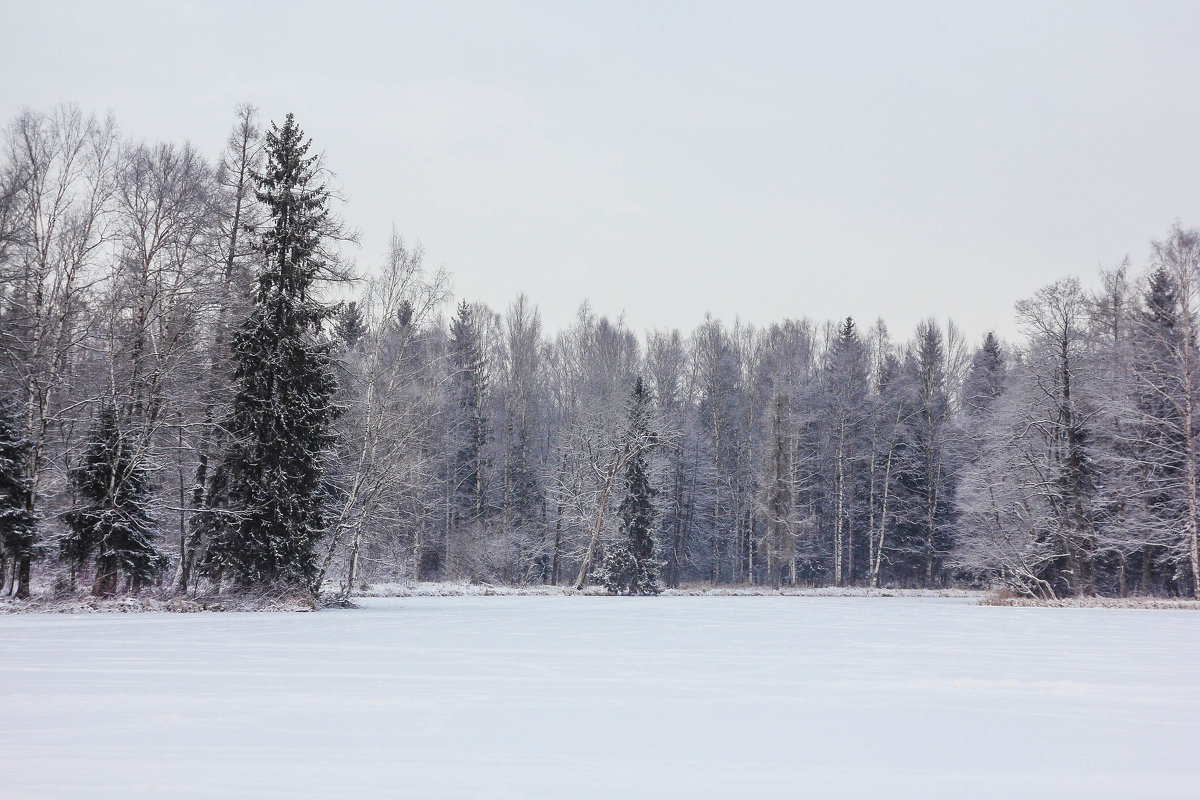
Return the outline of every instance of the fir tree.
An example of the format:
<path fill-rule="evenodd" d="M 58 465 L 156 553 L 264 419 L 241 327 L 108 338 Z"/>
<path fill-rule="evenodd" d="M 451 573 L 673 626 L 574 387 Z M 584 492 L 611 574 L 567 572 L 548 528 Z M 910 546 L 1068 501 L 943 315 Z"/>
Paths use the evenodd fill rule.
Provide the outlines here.
<path fill-rule="evenodd" d="M 326 455 L 333 443 L 332 425 L 338 413 L 332 401 L 336 387 L 330 343 L 321 337 L 321 325 L 330 315 L 330 308 L 313 296 L 313 285 L 327 267 L 322 241 L 335 226 L 327 206 L 329 191 L 317 181 L 318 157 L 306 155 L 311 145 L 289 113 L 282 128 L 273 125 L 266 138 L 267 162 L 263 173 L 254 175 L 259 185 L 257 196 L 269 212 L 270 222 L 257 244 L 263 258 L 251 312 L 233 339 L 236 393 L 227 427 L 231 441 L 222 464 L 213 477 L 212 497 L 227 507 L 210 515 L 209 546 L 204 570 L 211 576 L 229 575 L 239 585 L 269 584 L 307 586 L 315 574 L 314 546 L 326 530 L 322 487 Z"/>
<path fill-rule="evenodd" d="M 82 462 L 71 474 L 71 481 L 80 503 L 63 517 L 70 531 L 60 543 L 63 556 L 76 567 L 83 567 L 94 555 L 96 571 L 92 593 L 106 597 L 116 593 L 120 577 L 125 576 L 129 590 L 135 591 L 158 577 L 167 566 L 168 558 L 158 547 L 159 532 L 149 506 L 153 490 L 146 467 L 137 461 L 112 406 L 104 406 L 89 437 L 88 447 Z"/>
<path fill-rule="evenodd" d="M 31 562 L 38 553 L 35 516 L 31 508 L 32 481 L 27 477 L 27 465 L 32 445 L 21 436 L 14 405 L 8 398 L 0 397 L 0 585 L 4 585 L 3 572 L 11 558 L 16 573 L 15 593 L 18 598 L 28 598 Z"/>
<path fill-rule="evenodd" d="M 974 354 L 963 388 L 963 407 L 968 414 L 975 415 L 987 410 L 993 402 L 1003 391 L 1006 374 L 1006 365 L 1001 347 L 993 332 L 988 332 L 982 346 Z"/>
<path fill-rule="evenodd" d="M 840 326 L 828 349 L 825 361 L 821 402 L 827 440 L 824 444 L 829 454 L 827 474 L 821 478 L 827 482 L 831 502 L 833 583 L 840 586 L 856 578 L 856 466 L 860 463 L 864 445 L 864 424 L 870 415 L 866 401 L 869 387 L 867 350 L 853 319 L 848 316 Z M 858 559 L 859 565 L 866 559 Z"/>
<path fill-rule="evenodd" d="M 1144 427 L 1140 437 L 1143 455 L 1150 455 L 1145 460 L 1161 469 L 1168 481 L 1182 472 L 1185 465 L 1179 461 L 1184 448 L 1177 440 L 1180 429 L 1178 408 L 1172 401 L 1182 389 L 1173 368 L 1184 343 L 1178 329 L 1178 290 L 1175 280 L 1165 268 L 1160 267 L 1151 274 L 1144 300 L 1144 305 L 1137 317 L 1138 342 L 1140 346 L 1138 369 L 1147 379 L 1134 396 Z M 1164 501 L 1151 493 L 1151 505 Z"/>
<path fill-rule="evenodd" d="M 355 301 L 351 301 L 339 307 L 334 327 L 334 336 L 349 349 L 353 349 L 367 332 L 366 327 L 361 309 Z"/>
<path fill-rule="evenodd" d="M 654 501 L 657 491 L 651 484 L 645 448 L 639 448 L 628 461 L 623 481 L 625 493 L 617 512 L 620 521 L 617 538 L 606 546 L 600 566 L 595 576 L 611 593 L 646 594 L 657 594 L 657 564 L 654 554 L 653 529 L 656 513 Z M 650 430 L 650 397 L 641 377 L 635 379 L 630 414 L 630 440 L 636 442 L 644 441 L 653 436 Z"/>
<path fill-rule="evenodd" d="M 946 391 L 945 348 L 941 330 L 932 322 L 923 322 L 918 327 L 907 366 L 915 401 L 914 415 L 910 425 L 910 445 L 915 467 L 904 478 L 921 508 L 917 530 L 922 541 L 919 547 L 924 558 L 924 587 L 931 587 L 939 571 L 942 554 L 949 549 L 948 529 L 953 497 L 952 465 L 950 461 L 949 428 L 951 416 L 950 402 Z"/>
<path fill-rule="evenodd" d="M 463 300 L 451 325 L 451 351 L 454 372 L 453 401 L 455 405 L 451 432 L 455 446 L 453 476 L 455 517 L 461 523 L 482 519 L 487 509 L 486 480 L 486 450 L 488 435 L 488 422 L 485 410 L 487 377 L 483 362 L 482 337 L 474 310 Z"/>
<path fill-rule="evenodd" d="M 1150 274 L 1142 306 L 1135 314 L 1137 357 L 1136 372 L 1140 378 L 1131 394 L 1136 414 L 1132 450 L 1138 469 L 1139 497 L 1153 525 L 1165 531 L 1184 527 L 1187 446 L 1182 408 L 1186 385 L 1179 380 L 1177 367 L 1185 341 L 1180 332 L 1179 293 L 1176 281 L 1167 269 L 1160 267 Z M 1150 590 L 1157 559 L 1161 553 L 1153 544 L 1142 547 L 1142 591 Z"/>

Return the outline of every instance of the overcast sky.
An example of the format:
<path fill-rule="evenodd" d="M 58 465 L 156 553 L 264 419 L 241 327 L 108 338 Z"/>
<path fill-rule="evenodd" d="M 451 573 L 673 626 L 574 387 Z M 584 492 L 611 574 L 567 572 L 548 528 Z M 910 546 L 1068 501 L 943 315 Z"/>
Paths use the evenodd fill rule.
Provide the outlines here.
<path fill-rule="evenodd" d="M 907 336 L 920 317 L 952 316 L 975 338 L 991 327 L 1011 336 L 1013 301 L 1065 273 L 1086 277 L 1129 254 L 1139 268 L 1174 219 L 1200 226 L 1200 4 L 1002 3 L 597 3 L 65 3 L 0 1 L 0 113 L 72 100 L 88 110 L 113 112 L 127 136 L 193 142 L 215 156 L 231 126 L 236 102 L 251 101 L 271 120 L 291 111 L 327 157 L 348 201 L 343 215 L 362 232 L 361 267 L 379 262 L 392 226 L 453 272 L 456 295 L 502 308 L 521 290 L 533 297 L 551 329 L 567 323 L 584 297 L 603 314 L 624 313 L 633 328 L 694 327 L 705 315 L 763 323 L 791 316 L 885 318 L 895 334 Z"/>

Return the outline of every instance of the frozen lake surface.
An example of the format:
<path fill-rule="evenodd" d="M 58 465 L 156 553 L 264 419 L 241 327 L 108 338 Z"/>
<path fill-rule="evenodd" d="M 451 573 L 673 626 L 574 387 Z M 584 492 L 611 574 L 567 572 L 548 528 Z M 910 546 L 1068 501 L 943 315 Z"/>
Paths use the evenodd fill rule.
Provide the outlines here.
<path fill-rule="evenodd" d="M 1200 612 L 978 607 L 960 599 L 753 597 L 606 598 L 577 596 L 372 599 L 360 610 L 297 614 L 16 615 L 0 619 L 0 796 L 22 798 L 396 797 L 515 798 L 982 797 L 1200 797 Z"/>

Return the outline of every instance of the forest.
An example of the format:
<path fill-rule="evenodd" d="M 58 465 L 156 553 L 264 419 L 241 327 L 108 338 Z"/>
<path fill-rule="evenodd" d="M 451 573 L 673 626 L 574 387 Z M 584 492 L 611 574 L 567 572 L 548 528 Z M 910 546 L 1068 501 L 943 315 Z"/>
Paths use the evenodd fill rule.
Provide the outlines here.
<path fill-rule="evenodd" d="M 294 118 L 265 123 L 251 105 L 237 108 L 224 152 L 205 155 L 187 143 L 144 143 L 74 106 L 24 111 L 6 123 L 0 153 L 0 595 L 187 594 L 293 589 L 344 597 L 364 582 L 403 580 L 555 585 L 639 594 L 692 584 L 869 587 L 990 587 L 1040 599 L 1102 595 L 1200 596 L 1197 424 L 1200 420 L 1200 231 L 1166 221 L 1148 264 L 1119 263 L 1084 281 L 1062 277 L 1015 303 L 1020 339 L 972 338 L 947 318 L 895 333 L 881 320 L 791 318 L 763 327 L 705 317 L 694 330 L 637 330 L 582 303 L 571 326 L 549 332 L 526 295 L 499 309 L 453 296 L 450 275 L 397 233 L 381 263 L 359 270 L 346 259 L 356 235 L 338 213 L 335 176 Z"/>

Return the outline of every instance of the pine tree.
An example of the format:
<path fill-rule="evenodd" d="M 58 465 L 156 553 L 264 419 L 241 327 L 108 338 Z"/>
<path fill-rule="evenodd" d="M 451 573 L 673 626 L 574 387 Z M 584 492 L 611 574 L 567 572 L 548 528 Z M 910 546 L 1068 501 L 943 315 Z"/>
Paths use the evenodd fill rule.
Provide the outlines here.
<path fill-rule="evenodd" d="M 638 447 L 628 461 L 623 480 L 625 493 L 617 512 L 620 521 L 617 537 L 605 547 L 602 560 L 595 576 L 611 593 L 646 594 L 657 594 L 657 564 L 654 554 L 653 529 L 656 513 L 654 499 L 657 493 L 650 480 L 645 447 Z M 635 381 L 630 410 L 630 441 L 637 443 L 654 439 L 650 429 L 650 396 L 639 376 Z"/>
<path fill-rule="evenodd" d="M 71 474 L 71 481 L 80 503 L 64 515 L 69 531 L 60 544 L 63 556 L 77 567 L 83 567 L 94 555 L 96 571 L 92 592 L 102 597 L 116 594 L 119 578 L 125 576 L 129 590 L 136 591 L 159 576 L 168 564 L 168 557 L 158 548 L 159 533 L 150 506 L 153 490 L 147 469 L 135 459 L 128 437 L 122 429 L 115 410 L 110 406 L 104 406 L 89 437 L 88 447 L 82 462 Z"/>
<path fill-rule="evenodd" d="M 28 598 L 30 591 L 30 568 L 32 560 L 38 553 L 36 518 L 31 508 L 32 481 L 27 476 L 27 464 L 31 448 L 30 443 L 22 437 L 14 405 L 8 398 L 0 397 L 0 585 L 4 585 L 3 574 L 10 558 L 16 572 L 15 593 L 18 598 Z"/>
<path fill-rule="evenodd" d="M 261 584 L 307 586 L 316 572 L 314 548 L 325 529 L 323 482 L 326 455 L 333 443 L 332 425 L 338 413 L 333 401 L 336 385 L 330 343 L 321 337 L 321 326 L 332 310 L 313 296 L 313 285 L 327 267 L 322 241 L 335 226 L 327 206 L 329 191 L 317 181 L 318 157 L 307 155 L 311 144 L 289 113 L 282 128 L 273 125 L 266 138 L 267 164 L 259 175 L 257 197 L 266 207 L 271 220 L 258 243 L 263 259 L 252 310 L 233 338 L 236 391 L 228 427 L 231 442 L 210 489 L 215 501 L 222 501 L 229 513 L 213 513 L 205 571 L 211 576 L 229 575 L 240 586 Z"/>

